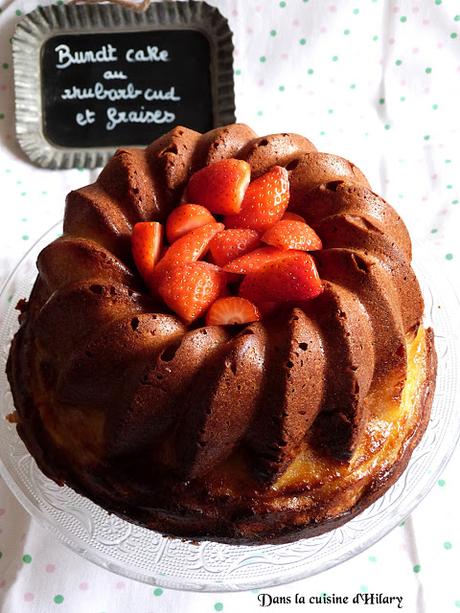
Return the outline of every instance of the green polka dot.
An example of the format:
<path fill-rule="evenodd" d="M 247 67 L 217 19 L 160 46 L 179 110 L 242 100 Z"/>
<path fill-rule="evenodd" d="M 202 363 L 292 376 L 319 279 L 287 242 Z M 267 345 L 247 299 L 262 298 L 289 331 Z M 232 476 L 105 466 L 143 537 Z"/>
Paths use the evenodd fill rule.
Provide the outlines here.
<path fill-rule="evenodd" d="M 443 543 L 443 545 L 444 549 L 448 550 L 452 549 L 452 543 L 447 541 Z"/>
<path fill-rule="evenodd" d="M 424 135 L 424 137 L 423 137 L 425 141 L 426 141 L 430 139 L 430 135 Z"/>
<path fill-rule="evenodd" d="M 364 593 L 367 593 L 368 591 L 368 586 L 364 585 L 361 585 L 360 587 L 360 591 Z"/>
<path fill-rule="evenodd" d="M 458 204 L 459 200 L 457 199 L 455 199 L 450 202 L 455 205 Z"/>
<path fill-rule="evenodd" d="M 310 70 L 309 68 L 307 72 L 308 74 L 309 75 L 315 74 L 314 73 L 314 71 L 311 67 Z"/>
<path fill-rule="evenodd" d="M 266 56 L 261 56 L 259 59 L 259 60 L 261 63 L 265 63 L 266 61 Z"/>
<path fill-rule="evenodd" d="M 21 195 L 23 197 L 25 197 L 27 194 L 27 192 L 21 192 L 20 196 Z"/>
<path fill-rule="evenodd" d="M 216 611 L 222 611 L 224 609 L 224 605 L 220 602 L 216 602 L 214 605 L 215 612 Z"/>
<path fill-rule="evenodd" d="M 389 130 L 391 128 L 390 124 L 385 124 L 384 128 L 385 130 Z"/>
<path fill-rule="evenodd" d="M 417 564 L 413 566 L 413 572 L 415 573 L 419 573 L 421 570 L 421 565 L 419 564 Z"/>
<path fill-rule="evenodd" d="M 460 600 L 456 600 L 455 603 L 454 602 L 456 608 L 460 608 Z"/>
<path fill-rule="evenodd" d="M 378 35 L 374 35 L 372 39 L 374 42 L 378 40 L 379 36 L 378 38 Z"/>
<path fill-rule="evenodd" d="M 332 57 L 332 61 L 336 62 L 339 59 L 337 55 L 335 55 Z"/>
<path fill-rule="evenodd" d="M 323 136 L 327 133 L 325 131 L 320 131 L 320 136 Z"/>
<path fill-rule="evenodd" d="M 450 35 L 451 39 L 456 39 L 458 35 L 456 34 L 458 33 L 452 32 Z"/>
<path fill-rule="evenodd" d="M 275 37 L 277 35 L 277 31 L 273 29 L 273 30 L 270 31 L 270 35 L 273 37 Z"/>
<path fill-rule="evenodd" d="M 358 10 L 360 9 L 357 8 L 353 9 L 353 13 L 354 15 L 358 15 L 360 11 Z"/>
<path fill-rule="evenodd" d="M 374 562 L 373 563 L 377 561 L 377 558 L 375 556 L 371 555 L 369 557 L 368 555 L 368 559 L 370 562 Z"/>
<path fill-rule="evenodd" d="M 241 71 L 242 70 L 239 69 L 235 70 L 235 74 L 236 76 L 240 76 L 241 75 Z"/>
<path fill-rule="evenodd" d="M 18 16 L 18 17 L 22 15 L 22 11 L 18 9 L 15 12 L 16 16 Z"/>
<path fill-rule="evenodd" d="M 451 261 L 453 258 L 454 257 L 452 253 L 448 253 L 445 255 L 445 259 L 449 261 Z"/>
<path fill-rule="evenodd" d="M 401 521 L 403 522 L 400 522 L 399 526 L 402 527 L 404 527 L 405 523 L 405 521 Z"/>
<path fill-rule="evenodd" d="M 27 554 L 24 554 L 22 558 L 23 563 L 24 563 L 28 564 L 32 562 L 32 558 L 31 555 Z"/>
<path fill-rule="evenodd" d="M 24 562 L 29 563 L 31 560 L 31 558 L 30 556 L 24 556 L 23 559 Z M 29 240 L 29 236 L 26 234 L 25 234 L 20 238 L 25 241 Z M 29 558 L 30 558 L 29 560 L 25 560 L 26 557 Z"/>
<path fill-rule="evenodd" d="M 305 38 L 301 38 L 299 41 L 300 46 L 301 45 L 305 45 L 306 44 L 306 40 Z"/>
<path fill-rule="evenodd" d="M 263 111 L 259 110 L 257 113 L 257 116 L 261 116 L 263 115 Z"/>
<path fill-rule="evenodd" d="M 433 104 L 432 107 L 433 110 L 437 110 L 438 108 L 438 104 Z"/>
<path fill-rule="evenodd" d="M 281 92 L 285 91 L 285 87 L 284 85 L 280 85 L 278 88 L 279 91 Z"/>
<path fill-rule="evenodd" d="M 350 30 L 349 29 L 345 29 L 343 32 L 344 35 L 348 35 L 350 34 Z"/>
<path fill-rule="evenodd" d="M 49 193 L 46 191 L 42 191 L 41 193 L 42 195 L 46 195 Z"/>
<path fill-rule="evenodd" d="M 354 89 L 356 88 L 356 84 L 352 83 L 351 85 L 350 83 L 350 89 Z"/>
<path fill-rule="evenodd" d="M 287 3 L 285 1 L 281 1 L 279 4 L 279 5 L 281 8 L 285 8 Z"/>
<path fill-rule="evenodd" d="M 55 604 L 62 604 L 64 600 L 64 597 L 60 594 L 58 594 L 54 596 L 53 600 Z"/>
<path fill-rule="evenodd" d="M 439 5 L 438 6 L 442 4 L 442 0 L 435 0 L 435 5 Z"/>
<path fill-rule="evenodd" d="M 453 185 L 452 187 L 452 184 L 447 184 L 446 187 L 448 189 L 452 189 Z"/>
<path fill-rule="evenodd" d="M 451 163 L 451 159 L 446 159 L 443 161 L 447 164 L 450 164 Z"/>
<path fill-rule="evenodd" d="M 64 1 L 62 0 L 57 0 L 57 5 L 60 6 L 64 5 Z"/>
<path fill-rule="evenodd" d="M 156 588 L 153 590 L 153 594 L 158 597 L 162 595 L 163 593 L 163 589 L 161 588 Z"/>
<path fill-rule="evenodd" d="M 380 98 L 379 100 L 379 104 L 383 105 L 385 102 L 385 98 Z"/>
<path fill-rule="evenodd" d="M 9 64 L 6 62 L 5 61 L 2 65 L 3 69 L 7 69 L 9 68 Z"/>
<path fill-rule="evenodd" d="M 399 59 L 395 61 L 395 65 L 398 66 L 400 66 L 402 64 L 402 60 L 400 59 Z"/>
<path fill-rule="evenodd" d="M 427 74 L 431 74 L 432 72 L 432 68 L 430 67 L 426 67 L 425 69 L 425 73 Z"/>
<path fill-rule="evenodd" d="M 438 229 L 437 228 L 433 228 L 431 231 L 432 234 L 434 234 L 438 232 Z"/>
<path fill-rule="evenodd" d="M 444 479 L 439 479 L 438 482 L 437 482 L 440 487 L 444 487 L 446 483 Z"/>
<path fill-rule="evenodd" d="M 455 15 L 454 20 L 456 21 L 460 21 L 460 15 Z"/>
<path fill-rule="evenodd" d="M 407 17 L 405 16 L 401 16 L 400 18 L 400 22 L 402 23 L 406 23 L 407 21 Z"/>
<path fill-rule="evenodd" d="M 400 99 L 401 102 L 404 102 L 406 100 L 405 96 L 401 96 Z"/>

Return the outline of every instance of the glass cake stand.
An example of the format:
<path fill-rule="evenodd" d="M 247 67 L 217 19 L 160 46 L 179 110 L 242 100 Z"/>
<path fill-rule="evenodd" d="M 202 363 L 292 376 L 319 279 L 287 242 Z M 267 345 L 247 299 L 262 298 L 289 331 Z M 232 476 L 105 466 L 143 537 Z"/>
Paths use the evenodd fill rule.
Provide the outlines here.
<path fill-rule="evenodd" d="M 406 518 L 433 486 L 452 453 L 460 433 L 458 414 L 459 384 L 458 380 L 459 360 L 458 331 L 455 327 L 460 305 L 452 286 L 431 268 L 425 248 L 415 248 L 414 267 L 421 283 L 426 305 L 426 323 L 434 328 L 439 364 L 436 390 L 430 423 L 405 472 L 387 493 L 362 513 L 343 526 L 320 536 L 282 545 L 235 546 L 203 541 L 198 544 L 171 538 L 136 526 L 108 513 L 67 487 L 60 487 L 43 475 L 17 435 L 15 428 L 3 418 L 13 409 L 12 395 L 4 372 L 11 338 L 17 327 L 17 314 L 15 306 L 19 299 L 28 296 L 36 275 L 36 258 L 41 249 L 60 234 L 60 223 L 54 226 L 32 247 L 13 272 L 0 295 L 0 341 L 1 345 L 0 370 L 0 467 L 3 478 L 26 510 L 63 543 L 83 557 L 120 575 L 163 587 L 201 591 L 234 591 L 278 585 L 319 573 L 348 559 L 372 545 Z"/>

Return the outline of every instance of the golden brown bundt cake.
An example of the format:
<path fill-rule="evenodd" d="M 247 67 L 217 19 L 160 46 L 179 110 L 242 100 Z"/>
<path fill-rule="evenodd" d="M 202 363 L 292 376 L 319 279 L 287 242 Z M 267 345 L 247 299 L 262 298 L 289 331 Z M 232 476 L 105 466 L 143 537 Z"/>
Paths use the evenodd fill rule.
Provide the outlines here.
<path fill-rule="evenodd" d="M 378 498 L 402 473 L 427 424 L 434 390 L 436 363 L 432 331 L 422 328 L 423 300 L 411 264 L 411 243 L 405 225 L 391 206 L 373 192 L 359 168 L 338 156 L 318 152 L 309 140 L 296 134 L 276 134 L 258 138 L 249 127 L 237 123 L 202 134 L 178 126 L 145 149 L 119 149 L 94 184 L 71 192 L 67 197 L 63 236 L 44 248 L 38 259 L 38 276 L 28 303 L 21 302 L 20 328 L 13 341 L 7 368 L 15 403 L 17 430 L 41 469 L 51 478 L 74 489 L 121 517 L 167 534 L 240 543 L 279 542 L 315 535 L 342 524 Z M 149 290 L 134 266 L 131 251 L 132 228 L 138 221 L 163 221 L 182 201 L 191 173 L 228 157 L 248 161 L 254 179 L 278 165 L 288 170 L 290 197 L 288 210 L 300 215 L 319 235 L 323 248 L 312 253 L 323 287 L 319 296 L 269 312 L 259 321 L 238 326 L 205 325 L 202 318 L 186 324 Z"/>

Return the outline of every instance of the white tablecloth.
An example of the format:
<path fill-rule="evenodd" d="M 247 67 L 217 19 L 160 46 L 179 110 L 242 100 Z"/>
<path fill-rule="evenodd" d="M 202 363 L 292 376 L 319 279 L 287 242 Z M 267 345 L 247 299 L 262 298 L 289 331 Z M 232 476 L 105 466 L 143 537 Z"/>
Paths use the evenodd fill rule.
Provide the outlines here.
<path fill-rule="evenodd" d="M 229 20 L 234 33 L 237 117 L 261 134 L 286 130 L 303 133 L 314 141 L 320 150 L 336 152 L 352 160 L 365 171 L 372 185 L 396 207 L 406 221 L 412 235 L 430 249 L 440 275 L 459 275 L 460 156 L 459 151 L 460 67 L 460 3 L 456 0 L 391 1 L 385 0 L 213 0 Z M 62 611 L 68 613 L 238 612 L 259 610 L 258 592 L 219 594 L 196 594 L 151 587 L 116 576 L 83 560 L 54 541 L 18 504 L 4 484 L 0 482 L 0 600 L 2 613 Z M 407 521 L 370 549 L 346 563 L 320 575 L 272 591 L 270 595 L 373 593 L 403 596 L 403 611 L 441 613 L 460 611 L 460 535 L 458 513 L 460 458 L 459 450 L 432 491 Z M 51 171 L 34 168 L 25 158 L 15 141 L 10 36 L 21 15 L 37 6 L 32 0 L 1 1 L 0 23 L 0 282 L 5 278 L 32 243 L 62 216 L 65 193 L 94 179 L 89 171 Z M 272 605 L 271 610 L 367 610 L 367 606 L 308 606 Z M 396 606 L 371 606 L 372 611 L 397 611 Z"/>

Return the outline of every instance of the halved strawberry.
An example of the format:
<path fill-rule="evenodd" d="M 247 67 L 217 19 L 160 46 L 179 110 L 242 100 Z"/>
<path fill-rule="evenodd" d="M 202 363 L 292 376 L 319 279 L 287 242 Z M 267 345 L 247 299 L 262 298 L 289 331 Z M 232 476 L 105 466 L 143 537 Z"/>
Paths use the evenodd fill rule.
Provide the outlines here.
<path fill-rule="evenodd" d="M 259 271 L 269 264 L 277 260 L 287 257 L 288 253 L 286 250 L 282 250 L 272 247 L 262 247 L 235 259 L 225 266 L 224 270 L 229 273 L 246 274 Z"/>
<path fill-rule="evenodd" d="M 211 241 L 217 233 L 222 231 L 224 227 L 223 223 L 212 222 L 204 225 L 191 231 L 175 241 L 168 249 L 158 264 L 158 268 L 168 264 L 181 264 L 187 262 L 192 262 L 198 260 L 205 254 L 209 247 Z"/>
<path fill-rule="evenodd" d="M 169 216 L 166 222 L 166 236 L 169 243 L 172 243 L 182 236 L 195 229 L 202 226 L 216 221 L 209 211 L 203 206 L 195 204 L 183 204 L 174 209 Z"/>
<path fill-rule="evenodd" d="M 207 313 L 205 321 L 206 325 L 225 325 L 244 324 L 260 320 L 260 312 L 254 304 L 244 298 L 232 296 L 218 299 L 211 306 Z"/>
<path fill-rule="evenodd" d="M 229 215 L 223 220 L 227 228 L 250 228 L 259 231 L 265 231 L 274 223 L 282 218 L 287 208 L 289 200 L 289 188 L 288 173 L 285 168 L 278 166 L 274 166 L 268 172 L 251 182 L 248 187 L 242 203 L 241 212 L 236 215 Z"/>
<path fill-rule="evenodd" d="M 187 262 L 163 267 L 154 275 L 156 290 L 165 303 L 182 319 L 188 324 L 205 314 L 211 304 L 217 300 L 225 287 L 226 279 L 225 273 L 216 266 L 207 262 Z"/>
<path fill-rule="evenodd" d="M 259 233 L 254 230 L 248 229 L 228 229 L 218 233 L 211 241 L 209 247 L 210 253 L 215 263 L 220 266 L 224 266 L 236 258 L 254 249 L 260 244 Z"/>
<path fill-rule="evenodd" d="M 291 220 L 300 221 L 305 223 L 305 219 L 301 216 L 296 213 L 294 213 L 290 211 L 286 211 L 282 219 L 285 220 Z"/>
<path fill-rule="evenodd" d="M 163 236 L 163 228 L 161 224 L 157 222 L 139 222 L 134 225 L 131 237 L 131 248 L 134 261 L 137 268 L 144 280 L 148 281 L 156 264 L 159 259 L 162 248 Z"/>
<path fill-rule="evenodd" d="M 322 285 L 313 258 L 305 252 L 291 252 L 287 257 L 273 262 L 259 271 L 246 275 L 240 286 L 239 295 L 257 304 L 268 302 L 277 302 L 304 301 L 315 297 L 322 292 Z"/>
<path fill-rule="evenodd" d="M 300 221 L 286 219 L 282 219 L 269 228 L 262 236 L 261 240 L 269 245 L 286 250 L 293 250 L 291 249 L 306 251 L 318 250 L 322 248 L 321 240 L 313 229 L 304 222 Z"/>
<path fill-rule="evenodd" d="M 187 186 L 187 196 L 189 201 L 200 203 L 213 213 L 220 214 L 234 214 L 240 212 L 244 195 L 249 184 L 251 171 L 250 166 L 246 161 L 233 159 L 225 159 L 213 163 L 203 168 L 192 175 Z"/>

